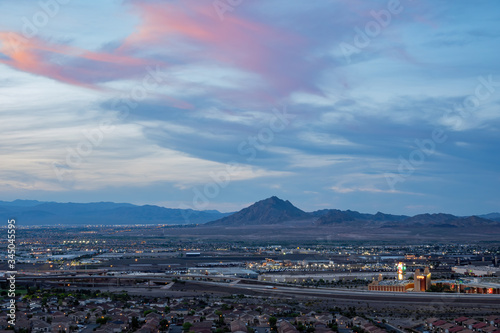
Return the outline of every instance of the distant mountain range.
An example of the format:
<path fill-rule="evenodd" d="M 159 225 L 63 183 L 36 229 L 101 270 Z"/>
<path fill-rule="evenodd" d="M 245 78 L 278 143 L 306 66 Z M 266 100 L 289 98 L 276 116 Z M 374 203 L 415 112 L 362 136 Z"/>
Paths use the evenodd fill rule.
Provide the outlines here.
<path fill-rule="evenodd" d="M 204 211 L 199 211 L 188 209 L 173 209 L 150 205 L 139 206 L 131 204 L 125 203 L 99 202 L 95 203 L 68 203 L 42 202 L 31 200 L 16 200 L 11 202 L 0 201 L 0 214 L 6 218 L 16 218 L 20 225 L 53 225 L 57 224 L 74 225 L 109 225 L 154 224 L 200 224 L 227 216 L 231 213 L 222 213 L 214 210 Z"/>
<path fill-rule="evenodd" d="M 448 228 L 500 226 L 500 213 L 493 213 L 482 216 L 475 216 L 461 217 L 448 214 L 422 214 L 411 217 L 403 215 L 396 215 L 386 214 L 379 212 L 375 214 L 367 214 L 349 210 L 344 211 L 336 209 L 326 209 L 308 213 L 301 210 L 296 207 L 288 201 L 284 201 L 274 196 L 273 197 L 259 201 L 248 207 L 228 216 L 215 221 L 206 223 L 207 226 L 231 226 L 285 224 L 286 222 L 310 220 L 314 226 L 348 226 L 355 227 L 368 226 L 372 227 L 376 226 L 388 228 L 403 227 L 429 227 Z"/>
<path fill-rule="evenodd" d="M 187 209 L 174 209 L 151 205 L 140 206 L 126 203 L 100 202 L 94 203 L 68 203 L 42 202 L 34 200 L 17 200 L 10 202 L 0 201 L 0 213 L 5 219 L 16 218 L 23 225 L 54 225 L 58 224 L 73 225 L 101 225 L 166 224 L 178 225 L 187 224 L 203 224 L 208 227 L 232 227 L 265 225 L 272 226 L 286 225 L 290 223 L 301 222 L 305 225 L 325 227 L 336 227 L 357 228 L 366 227 L 389 228 L 455 228 L 500 227 L 500 213 L 494 213 L 478 216 L 456 216 L 449 214 L 423 214 L 412 216 L 386 214 L 379 212 L 375 214 L 368 214 L 350 210 L 326 209 L 310 212 L 303 211 L 289 202 L 274 196 L 267 199 L 259 201 L 246 208 L 234 213 L 224 213 L 214 210 L 199 211 Z"/>
<path fill-rule="evenodd" d="M 322 225 L 339 224 L 347 222 L 366 221 L 388 222 L 391 221 L 401 221 L 409 217 L 408 216 L 400 215 L 396 215 L 386 214 L 379 212 L 375 214 L 366 214 L 351 210 L 343 211 L 336 209 L 332 209 L 328 210 L 323 210 L 311 213 L 318 216 L 319 214 L 319 218 L 316 223 L 317 224 Z"/>
<path fill-rule="evenodd" d="M 478 216 L 484 218 L 491 220 L 500 222 L 500 213 L 490 213 L 488 214 Z"/>

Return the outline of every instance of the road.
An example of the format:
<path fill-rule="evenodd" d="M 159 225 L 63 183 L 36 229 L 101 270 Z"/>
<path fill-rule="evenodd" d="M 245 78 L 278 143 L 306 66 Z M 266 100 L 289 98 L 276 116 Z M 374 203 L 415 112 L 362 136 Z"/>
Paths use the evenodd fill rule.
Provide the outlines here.
<path fill-rule="evenodd" d="M 343 289 L 339 288 L 312 288 L 288 286 L 273 284 L 277 287 L 275 289 L 269 288 L 269 284 L 263 284 L 254 280 L 226 277 L 223 278 L 227 280 L 234 280 L 230 283 L 192 280 L 185 281 L 187 283 L 200 286 L 200 292 L 203 292 L 203 286 L 214 288 L 215 287 L 222 292 L 233 293 L 244 293 L 245 290 L 268 295 L 274 295 L 288 297 L 305 297 L 328 298 L 381 302 L 421 303 L 441 305 L 448 304 L 469 304 L 498 305 L 500 302 L 500 295 L 468 294 L 446 293 L 416 293 L 410 292 L 406 293 Z M 172 278 L 178 278 L 181 276 L 157 276 L 135 275 L 109 276 L 91 276 L 78 274 L 77 276 L 60 275 L 22 276 L 18 277 L 18 281 L 49 281 L 57 283 L 59 279 L 70 280 L 73 285 L 78 280 L 83 281 L 93 279 L 104 280 L 108 280 L 107 286 L 117 285 L 112 280 L 121 280 L 146 279 L 152 282 L 157 282 L 166 285 L 170 283 Z M 160 288 L 157 286 L 128 286 L 124 285 L 120 288 Z M 191 278 L 197 277 L 207 278 L 203 276 L 191 276 Z M 95 287 L 104 285 L 95 283 Z"/>
<path fill-rule="evenodd" d="M 279 286 L 274 289 L 270 289 L 264 285 L 236 284 L 230 287 L 230 289 L 239 289 L 263 292 L 271 295 L 290 296 L 309 296 L 321 298 L 329 298 L 372 301 L 389 302 L 418 303 L 447 304 L 451 303 L 456 304 L 487 304 L 498 305 L 500 302 L 500 295 L 463 294 L 449 293 L 404 293 L 390 292 L 368 291 L 359 291 L 342 289 L 326 288 L 305 288 L 285 286 Z M 228 288 L 228 284 L 214 282 L 196 281 L 197 283 Z"/>

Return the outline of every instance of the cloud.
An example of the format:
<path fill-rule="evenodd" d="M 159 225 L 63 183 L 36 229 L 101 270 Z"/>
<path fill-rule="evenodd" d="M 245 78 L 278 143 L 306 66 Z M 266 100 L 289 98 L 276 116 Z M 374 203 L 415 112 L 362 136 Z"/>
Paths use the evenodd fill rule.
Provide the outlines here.
<path fill-rule="evenodd" d="M 4 68 L 4 72 L 10 76 L 16 85 L 2 90 L 7 96 L 0 103 L 0 129 L 4 139 L 0 146 L 0 151 L 4 157 L 0 177 L 8 188 L 55 191 L 84 190 L 96 190 L 110 187 L 129 186 L 143 187 L 159 182 L 165 182 L 187 186 L 211 181 L 210 172 L 218 173 L 227 170 L 229 159 L 224 163 L 211 161 L 193 156 L 181 151 L 159 146 L 145 134 L 144 128 L 159 126 L 172 133 L 191 135 L 195 129 L 175 123 L 162 122 L 150 123 L 145 121 L 134 123 L 120 122 L 113 111 L 104 112 L 94 108 L 107 98 L 100 91 L 88 90 Z M 289 175 L 289 172 L 275 171 L 243 164 L 239 164 L 238 168 L 230 174 L 231 180 L 236 182 L 244 180 Z M 110 121 L 114 128 L 111 132 L 101 132 L 100 144 L 91 144 L 85 133 L 97 131 L 102 120 Z M 72 165 L 67 164 L 68 152 L 76 150 L 82 144 L 91 147 L 91 153 Z M 54 163 L 64 174 L 64 182 L 59 181 L 53 167 Z"/>
<path fill-rule="evenodd" d="M 63 193 L 59 198 L 99 195 L 106 200 L 174 202 L 179 194 L 189 203 L 193 187 L 211 181 L 208 172 L 222 172 L 232 160 L 243 166 L 234 177 L 234 186 L 228 186 L 215 201 L 236 206 L 270 195 L 279 195 L 314 207 L 328 202 L 341 208 L 360 205 L 391 212 L 439 202 L 439 207 L 461 210 L 473 196 L 477 207 L 491 207 L 499 193 L 490 180 L 497 179 L 500 89 L 464 117 L 455 106 L 475 94 L 479 77 L 491 75 L 497 83 L 497 55 L 491 48 L 498 36 L 497 4 L 437 4 L 426 1 L 402 1 L 405 9 L 348 64 L 339 50 L 340 42 L 353 42 L 355 29 L 374 19 L 371 12 L 386 9 L 387 1 L 338 1 L 322 0 L 290 4 L 287 0 L 244 1 L 220 21 L 211 1 L 182 0 L 158 1 L 127 0 L 109 3 L 70 3 L 34 37 L 20 40 L 21 27 L 16 17 L 31 17 L 40 7 L 27 1 L 0 4 L 3 13 L 0 37 L 0 128 L 2 135 L 0 151 L 6 158 L 0 175 L 4 186 L 0 194 L 31 193 Z M 435 150 L 395 191 L 388 188 L 384 173 L 397 173 L 400 161 L 417 148 L 415 141 L 429 139 L 435 129 L 444 129 L 450 140 L 436 145 Z M 64 167 L 68 149 L 74 149 L 86 138 L 82 131 L 95 129 L 104 119 L 112 119 L 116 129 L 105 136 L 101 145 L 77 167 Z M 274 132 L 272 140 L 257 149 L 253 160 L 238 151 L 238 145 L 258 136 L 283 103 L 295 117 L 283 130 Z M 139 101 L 129 98 L 149 72 L 148 68 L 161 71 L 161 83 Z M 52 162 L 71 173 L 70 181 L 60 184 L 53 172 Z M 129 101 L 127 117 L 117 119 L 116 99 Z"/>
<path fill-rule="evenodd" d="M 0 41 L 2 46 L 0 50 L 8 59 L 0 59 L 0 63 L 2 63 L 22 71 L 43 76 L 63 82 L 88 88 L 95 88 L 94 83 L 107 81 L 122 77 L 126 74 L 133 76 L 143 72 L 145 68 L 150 62 L 140 59 L 103 52 L 94 52 L 65 45 L 55 44 L 33 37 L 28 39 L 16 32 L 0 32 Z"/>
<path fill-rule="evenodd" d="M 397 190 L 386 190 L 374 188 L 362 187 L 352 187 L 350 188 L 333 186 L 330 189 L 336 192 L 344 194 L 348 193 L 359 192 L 377 193 L 396 194 L 406 194 L 419 195 L 423 195 L 425 194 L 417 193 L 405 192 Z"/>
<path fill-rule="evenodd" d="M 161 45 L 161 52 L 183 62 L 211 61 L 213 65 L 237 68 L 253 74 L 258 74 L 262 79 L 259 96 L 269 101 L 288 95 L 291 91 L 301 88 L 308 89 L 312 88 L 305 78 L 310 77 L 309 72 L 316 66 L 305 58 L 307 39 L 302 36 L 257 20 L 245 18 L 242 11 L 232 12 L 222 22 L 211 4 L 192 0 L 179 2 L 161 3 L 150 1 L 131 1 L 134 11 L 143 19 L 135 33 L 128 37 L 117 51 L 128 53 L 133 52 L 139 47 L 151 47 L 156 50 Z"/>

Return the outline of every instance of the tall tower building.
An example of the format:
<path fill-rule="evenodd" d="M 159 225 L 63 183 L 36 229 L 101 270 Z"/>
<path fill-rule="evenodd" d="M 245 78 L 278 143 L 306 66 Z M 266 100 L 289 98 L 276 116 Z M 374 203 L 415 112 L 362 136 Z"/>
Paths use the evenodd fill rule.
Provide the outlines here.
<path fill-rule="evenodd" d="M 424 292 L 429 289 L 430 289 L 431 285 L 431 274 L 428 267 L 427 266 L 424 270 L 423 274 L 421 274 L 420 269 L 416 269 L 415 273 L 414 274 L 414 291 L 417 292 Z"/>

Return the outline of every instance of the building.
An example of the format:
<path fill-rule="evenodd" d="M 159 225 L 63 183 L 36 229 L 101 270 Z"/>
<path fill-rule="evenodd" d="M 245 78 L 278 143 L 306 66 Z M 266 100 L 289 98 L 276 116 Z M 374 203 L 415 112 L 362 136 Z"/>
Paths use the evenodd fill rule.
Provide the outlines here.
<path fill-rule="evenodd" d="M 231 332 L 235 333 L 238 332 L 242 332 L 244 333 L 248 332 L 247 325 L 246 327 L 245 323 L 239 320 L 235 320 L 230 323 L 230 326 Z"/>
<path fill-rule="evenodd" d="M 475 276 L 490 276 L 495 275 L 495 274 L 500 272 L 500 269 L 496 267 L 488 266 L 481 266 L 466 265 L 462 266 L 454 266 L 452 269 L 455 273 L 464 275 Z"/>
<path fill-rule="evenodd" d="M 368 285 L 368 290 L 373 291 L 377 291 L 400 292 L 406 292 L 414 286 L 408 281 L 404 281 L 402 282 L 398 280 L 396 281 L 391 280 L 388 280 L 384 281 L 374 281 Z"/>
<path fill-rule="evenodd" d="M 284 283 L 314 283 L 322 280 L 325 282 L 348 281 L 355 280 L 359 280 L 363 279 L 368 281 L 373 279 L 379 276 L 379 273 L 371 272 L 344 272 L 340 273 L 334 272 L 336 273 L 321 273 L 317 274 L 313 273 L 305 274 L 261 274 L 258 279 L 263 282 Z M 383 272 L 382 275 L 389 277 L 395 276 L 393 272 Z"/>
<path fill-rule="evenodd" d="M 424 292 L 430 289 L 431 285 L 431 274 L 428 267 L 426 267 L 423 273 L 424 274 L 421 274 L 419 269 L 416 270 L 414 274 L 414 286 L 413 291 L 418 292 Z"/>
<path fill-rule="evenodd" d="M 398 279 L 394 280 L 383 280 L 381 275 L 379 275 L 378 280 L 371 282 L 368 286 L 368 290 L 373 291 L 403 292 L 424 292 L 430 289 L 431 285 L 431 274 L 427 266 L 422 274 L 419 268 L 414 272 L 414 279 L 413 283 L 408 280 L 400 280 L 400 274 L 399 272 L 401 267 L 401 275 L 404 271 L 402 266 L 398 265 Z"/>
<path fill-rule="evenodd" d="M 397 267 L 398 271 L 398 277 L 397 275 L 398 280 L 405 280 L 406 266 L 403 262 L 399 262 Z"/>
<path fill-rule="evenodd" d="M 437 281 L 435 283 L 449 286 L 450 291 L 460 293 L 483 294 L 500 294 L 500 279 L 492 277 L 484 278 L 479 278 L 464 278 L 457 280 L 445 280 Z"/>
<path fill-rule="evenodd" d="M 283 321 L 279 323 L 278 329 L 278 333 L 297 333 L 299 332 L 292 324 L 287 321 Z"/>

